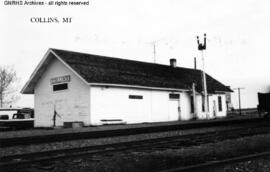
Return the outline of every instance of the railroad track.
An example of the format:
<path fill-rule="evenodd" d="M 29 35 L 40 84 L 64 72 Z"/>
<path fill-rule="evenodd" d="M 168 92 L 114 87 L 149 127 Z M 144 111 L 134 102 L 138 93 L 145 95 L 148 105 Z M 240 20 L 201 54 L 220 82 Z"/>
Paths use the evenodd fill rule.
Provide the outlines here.
<path fill-rule="evenodd" d="M 245 155 L 231 158 L 213 161 L 204 163 L 198 164 L 182 167 L 178 167 L 170 169 L 159 171 L 160 172 L 201 172 L 218 171 L 222 171 L 224 170 L 224 166 L 230 164 L 235 164 L 241 162 L 249 161 L 251 160 L 255 160 L 267 157 L 270 157 L 270 151 L 265 152 L 257 153 Z"/>
<path fill-rule="evenodd" d="M 30 164 L 34 164 L 42 162 L 49 162 L 68 158 L 83 157 L 95 155 L 105 155 L 109 153 L 125 151 L 140 151 L 166 149 L 178 149 L 182 147 L 186 147 L 198 145 L 206 143 L 215 142 L 221 141 L 227 139 L 235 139 L 241 137 L 250 136 L 260 134 L 270 133 L 270 126 L 264 125 L 266 126 L 251 126 L 248 128 L 239 128 L 235 129 L 223 130 L 214 132 L 200 133 L 180 136 L 162 137 L 164 138 L 147 139 L 138 141 L 134 141 L 117 143 L 84 147 L 78 148 L 65 149 L 49 151 L 39 152 L 6 156 L 0 157 L 0 169 L 7 169 L 22 166 L 26 166 Z"/>

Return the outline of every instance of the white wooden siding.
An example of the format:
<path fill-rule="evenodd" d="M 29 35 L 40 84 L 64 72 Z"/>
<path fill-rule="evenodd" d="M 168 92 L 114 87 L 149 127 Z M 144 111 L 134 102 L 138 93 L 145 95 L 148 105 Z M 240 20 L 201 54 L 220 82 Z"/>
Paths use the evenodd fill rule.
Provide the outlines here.
<path fill-rule="evenodd" d="M 56 59 L 53 59 L 45 72 L 38 82 L 35 88 L 35 127 L 48 127 L 53 125 L 54 108 L 61 118 L 57 117 L 56 122 L 57 126 L 62 126 L 64 122 L 79 121 L 83 121 L 85 125 L 98 125 L 102 124 L 101 120 L 120 119 L 128 123 L 159 122 L 181 120 L 188 120 L 192 118 L 191 112 L 190 95 L 188 92 L 173 92 L 180 94 L 180 103 L 176 100 L 170 100 L 169 95 L 172 91 L 129 88 L 94 86 L 90 86 L 86 84 L 69 69 Z M 217 111 L 217 117 L 222 117 L 226 116 L 226 111 L 225 94 L 217 94 L 209 96 L 209 106 L 210 118 L 213 118 L 213 101 L 216 101 Z M 51 78 L 68 75 L 71 75 L 71 80 L 68 84 L 68 90 L 53 92 L 50 80 Z M 202 112 L 202 96 L 198 94 L 197 96 L 197 107 L 198 113 L 197 117 L 200 119 L 206 119 L 205 112 Z M 222 96 L 222 111 L 218 111 L 218 96 Z M 143 96 L 143 99 L 130 99 L 128 95 L 134 95 Z M 178 112 L 178 105 L 180 105 L 180 115 Z"/>
<path fill-rule="evenodd" d="M 91 89 L 91 122 L 93 125 L 97 125 L 101 124 L 101 119 L 120 119 L 128 123 L 154 122 L 171 121 L 179 120 L 180 117 L 178 113 L 173 115 L 169 115 L 172 110 L 178 111 L 178 104 L 176 100 L 170 100 L 168 95 L 172 92 L 166 91 L 146 90 L 138 89 L 124 88 L 102 87 L 96 87 L 92 86 Z M 185 106 L 189 103 L 188 98 L 187 93 L 180 93 L 180 98 L 181 116 L 183 116 L 183 119 L 188 119 L 190 112 L 190 106 Z M 129 99 L 129 95 L 138 95 L 143 96 L 143 99 Z"/>
<path fill-rule="evenodd" d="M 90 125 L 89 108 L 90 110 L 89 103 L 90 98 L 89 93 L 89 87 L 84 83 L 59 61 L 57 59 L 53 59 L 51 63 L 48 67 L 46 71 L 40 79 L 38 83 L 35 88 L 34 104 L 35 106 L 35 127 L 47 127 L 53 125 L 53 121 L 54 109 L 62 116 L 61 118 L 57 117 L 56 122 L 57 126 L 62 126 L 63 122 L 74 121 L 83 121 L 85 125 Z M 71 75 L 71 80 L 68 84 L 68 90 L 53 92 L 51 82 L 50 84 L 50 79 L 56 77 L 63 76 L 66 75 Z"/>
<path fill-rule="evenodd" d="M 226 103 L 225 94 L 215 94 L 213 95 L 209 95 L 209 117 L 210 119 L 214 118 L 213 110 L 214 104 L 213 106 L 213 101 L 216 101 L 216 105 L 217 111 L 216 117 L 226 117 L 227 112 Z M 202 97 L 201 95 L 197 95 L 197 102 L 198 114 L 198 118 L 201 119 L 207 119 L 206 114 L 206 112 L 202 112 Z M 219 111 L 218 108 L 218 96 L 221 96 L 222 100 L 222 111 Z"/>

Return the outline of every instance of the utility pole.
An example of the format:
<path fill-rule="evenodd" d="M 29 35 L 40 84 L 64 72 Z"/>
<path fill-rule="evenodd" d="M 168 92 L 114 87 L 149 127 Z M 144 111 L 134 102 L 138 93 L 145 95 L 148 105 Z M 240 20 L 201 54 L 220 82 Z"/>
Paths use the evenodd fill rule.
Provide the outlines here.
<path fill-rule="evenodd" d="M 153 42 L 153 51 L 154 59 L 154 63 L 156 63 L 156 42 Z"/>
<path fill-rule="evenodd" d="M 241 89 L 245 89 L 240 87 L 239 87 L 237 88 L 232 89 L 234 90 L 238 90 L 238 94 L 239 108 L 239 115 L 241 115 L 242 114 L 241 109 Z"/>
<path fill-rule="evenodd" d="M 202 62 L 202 66 L 203 70 L 202 69 L 203 75 L 203 85 L 202 83 L 203 87 L 204 101 L 204 105 L 206 113 L 206 117 L 208 120 L 209 116 L 209 111 L 208 104 L 209 104 L 208 100 L 207 85 L 206 79 L 204 59 L 203 50 L 206 50 L 206 34 L 204 34 L 204 44 L 200 43 L 199 38 L 199 36 L 197 36 L 198 50 L 201 51 Z"/>
<path fill-rule="evenodd" d="M 149 45 L 150 43 L 152 47 L 153 45 L 153 60 L 155 64 L 156 62 L 156 44 L 157 44 L 159 40 L 154 40 L 156 41 L 148 42 Z"/>
<path fill-rule="evenodd" d="M 156 40 L 149 42 L 146 43 L 149 44 L 153 47 L 153 62 L 156 63 L 157 59 L 157 45 L 161 40 L 160 38 L 159 40 Z"/>
<path fill-rule="evenodd" d="M 197 64 L 196 57 L 194 57 L 194 69 L 197 70 Z"/>

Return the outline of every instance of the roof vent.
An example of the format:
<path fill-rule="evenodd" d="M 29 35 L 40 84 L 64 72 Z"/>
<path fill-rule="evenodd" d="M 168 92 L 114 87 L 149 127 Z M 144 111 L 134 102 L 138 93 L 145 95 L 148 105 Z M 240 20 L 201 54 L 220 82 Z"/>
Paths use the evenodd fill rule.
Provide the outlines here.
<path fill-rule="evenodd" d="M 172 58 L 171 60 L 170 58 L 170 66 L 175 68 L 176 66 L 176 59 Z"/>

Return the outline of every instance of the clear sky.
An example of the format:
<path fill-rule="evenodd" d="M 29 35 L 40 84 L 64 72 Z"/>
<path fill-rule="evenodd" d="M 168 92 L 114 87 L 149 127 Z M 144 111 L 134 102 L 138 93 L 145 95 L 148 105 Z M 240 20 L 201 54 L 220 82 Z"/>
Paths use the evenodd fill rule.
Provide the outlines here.
<path fill-rule="evenodd" d="M 0 65 L 13 65 L 20 79 L 19 91 L 26 82 L 48 48 L 56 48 L 117 57 L 149 62 L 153 62 L 153 41 L 156 45 L 156 63 L 169 64 L 169 58 L 176 58 L 178 66 L 193 68 L 193 58 L 197 56 L 198 68 L 202 68 L 200 54 L 197 49 L 196 36 L 202 37 L 203 33 L 207 33 L 208 48 L 205 53 L 206 67 L 206 72 L 221 82 L 234 88 L 239 87 L 244 87 L 241 94 L 243 107 L 257 107 L 257 91 L 270 91 L 270 48 L 269 44 L 270 38 L 270 0 L 264 0 L 148 0 L 90 0 L 90 6 L 6 6 L 1 0 L 0 9 Z M 72 17 L 72 23 L 30 23 L 31 17 L 55 17 L 59 18 L 66 17 Z M 17 106 L 33 106 L 33 96 L 21 95 L 21 99 L 17 102 Z M 236 91 L 232 96 L 234 106 L 238 108 L 238 101 Z"/>

